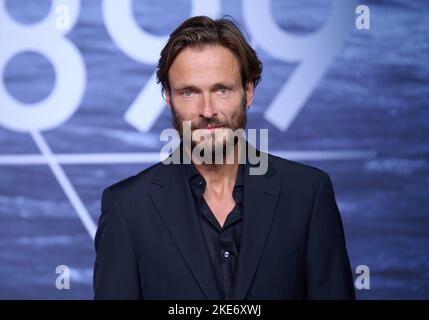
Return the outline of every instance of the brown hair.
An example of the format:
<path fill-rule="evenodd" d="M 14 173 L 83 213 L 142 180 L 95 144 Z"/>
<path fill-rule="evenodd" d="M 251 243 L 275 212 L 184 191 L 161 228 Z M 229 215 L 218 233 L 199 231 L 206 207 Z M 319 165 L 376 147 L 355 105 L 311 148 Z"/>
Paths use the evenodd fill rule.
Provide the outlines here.
<path fill-rule="evenodd" d="M 246 88 L 249 81 L 253 82 L 255 88 L 261 79 L 262 65 L 255 52 L 245 39 L 242 33 L 235 23 L 227 17 L 215 20 L 205 16 L 196 16 L 186 20 L 171 34 L 167 43 L 161 52 L 157 68 L 157 83 L 161 83 L 163 92 L 170 91 L 170 86 L 168 76 L 169 69 L 180 52 L 187 47 L 196 47 L 208 44 L 218 44 L 231 50 L 237 58 L 239 63 L 243 88 Z"/>

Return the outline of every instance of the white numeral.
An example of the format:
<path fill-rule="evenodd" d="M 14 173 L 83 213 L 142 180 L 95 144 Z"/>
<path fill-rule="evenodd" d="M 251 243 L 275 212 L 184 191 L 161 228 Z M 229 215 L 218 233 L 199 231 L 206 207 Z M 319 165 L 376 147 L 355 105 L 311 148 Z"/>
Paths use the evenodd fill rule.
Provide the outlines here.
<path fill-rule="evenodd" d="M 272 56 L 282 61 L 293 63 L 300 62 L 298 67 L 281 89 L 265 112 L 264 117 L 279 129 L 285 131 L 293 121 L 315 88 L 332 61 L 346 37 L 353 24 L 355 4 L 353 0 L 331 0 L 331 13 L 329 18 L 321 29 L 304 36 L 297 36 L 290 34 L 278 27 L 271 16 L 270 7 L 270 0 L 243 0 L 243 16 L 255 46 L 259 46 Z"/>
<path fill-rule="evenodd" d="M 4 81 L 0 80 L 0 124 L 11 130 L 24 132 L 48 130 L 59 126 L 70 118 L 79 107 L 86 84 L 86 73 L 83 61 L 79 52 L 71 41 L 62 36 L 70 29 L 64 28 L 57 28 L 56 8 L 68 8 L 68 16 L 70 28 L 74 25 L 79 15 L 80 7 L 80 0 L 53 0 L 50 12 L 44 20 L 35 24 L 28 25 L 20 24 L 9 17 L 5 5 L 5 0 L 0 0 L 0 41 L 1 45 L 0 56 L 0 76 L 4 71 L 5 67 L 10 59 L 20 53 L 30 51 L 39 53 L 46 57 L 53 65 L 56 77 L 54 88 L 48 97 L 29 106 L 13 98 L 6 89 Z"/>

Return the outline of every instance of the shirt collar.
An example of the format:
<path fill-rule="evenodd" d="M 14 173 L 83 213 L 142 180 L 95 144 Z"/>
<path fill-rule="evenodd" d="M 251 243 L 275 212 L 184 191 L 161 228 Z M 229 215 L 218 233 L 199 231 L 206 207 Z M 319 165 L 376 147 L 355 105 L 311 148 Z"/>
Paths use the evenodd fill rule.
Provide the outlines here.
<path fill-rule="evenodd" d="M 199 173 L 195 166 L 191 163 L 192 164 L 183 164 L 181 165 L 182 169 L 183 172 L 187 180 L 188 181 L 190 182 L 198 179 L 203 182 L 205 186 L 205 180 L 203 176 Z M 242 187 L 244 184 L 244 169 L 245 165 L 243 164 L 239 164 L 237 175 L 234 187 Z"/>

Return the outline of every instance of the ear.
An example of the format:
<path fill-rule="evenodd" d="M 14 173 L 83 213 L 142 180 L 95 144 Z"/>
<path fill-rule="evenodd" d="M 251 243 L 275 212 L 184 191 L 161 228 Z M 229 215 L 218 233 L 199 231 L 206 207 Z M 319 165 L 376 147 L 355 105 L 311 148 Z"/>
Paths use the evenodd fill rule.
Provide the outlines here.
<path fill-rule="evenodd" d="M 164 92 L 166 102 L 169 109 L 171 110 L 171 91 L 166 89 Z"/>
<path fill-rule="evenodd" d="M 246 107 L 249 108 L 253 101 L 254 93 L 254 86 L 252 81 L 248 81 L 247 86 L 245 92 L 246 90 L 246 96 L 247 98 L 246 103 Z"/>

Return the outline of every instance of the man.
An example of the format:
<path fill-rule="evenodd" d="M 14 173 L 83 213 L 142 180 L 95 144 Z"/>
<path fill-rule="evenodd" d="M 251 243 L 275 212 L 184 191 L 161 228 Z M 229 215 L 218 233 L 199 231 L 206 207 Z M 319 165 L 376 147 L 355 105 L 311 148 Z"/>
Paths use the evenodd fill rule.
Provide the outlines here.
<path fill-rule="evenodd" d="M 261 174 L 251 174 L 252 162 L 248 160 L 253 147 L 227 132 L 246 128 L 247 110 L 250 106 L 262 71 L 262 64 L 235 24 L 227 19 L 213 20 L 207 17 L 194 17 L 187 20 L 172 33 L 160 57 L 157 74 L 182 142 L 172 154 L 180 154 L 180 163 L 157 164 L 132 177 L 111 186 L 103 192 L 101 216 L 95 242 L 97 256 L 94 269 L 94 290 L 96 299 L 354 299 L 354 288 L 341 220 L 330 179 L 323 171 L 267 154 L 267 170 Z M 192 135 L 191 144 L 185 143 L 187 133 Z M 220 154 L 222 162 L 211 162 Z M 190 133 L 185 130 L 185 123 L 190 124 Z"/>

